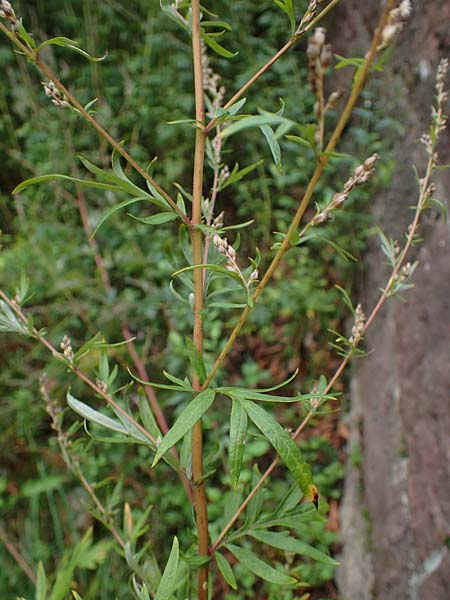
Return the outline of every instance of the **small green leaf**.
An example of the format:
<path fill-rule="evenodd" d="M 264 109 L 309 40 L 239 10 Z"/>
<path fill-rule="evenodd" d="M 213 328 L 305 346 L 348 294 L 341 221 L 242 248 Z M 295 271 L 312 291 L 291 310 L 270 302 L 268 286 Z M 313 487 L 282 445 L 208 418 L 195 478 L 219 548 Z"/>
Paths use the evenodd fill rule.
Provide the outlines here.
<path fill-rule="evenodd" d="M 142 423 L 147 431 L 156 439 L 162 435 L 156 422 L 152 411 L 150 407 L 149 402 L 142 388 L 138 388 L 138 399 L 139 411 Z"/>
<path fill-rule="evenodd" d="M 265 562 L 263 561 L 251 551 L 232 544 L 226 544 L 225 546 L 235 557 L 242 565 L 261 578 L 272 583 L 279 585 L 291 585 L 297 583 L 297 580 L 275 569 Z"/>
<path fill-rule="evenodd" d="M 138 217 L 128 212 L 128 216 L 144 224 L 151 225 L 157 225 L 166 223 L 174 220 L 177 218 L 177 214 L 174 212 L 162 212 L 157 214 L 146 217 Z"/>
<path fill-rule="evenodd" d="M 247 430 L 248 421 L 246 412 L 243 408 L 239 399 L 234 399 L 232 403 L 230 422 L 229 459 L 231 486 L 236 489 L 241 471 L 245 447 L 245 441 Z"/>
<path fill-rule="evenodd" d="M 71 392 L 67 392 L 67 401 L 69 405 L 75 412 L 88 421 L 101 425 L 107 429 L 128 435 L 128 431 L 120 421 L 113 419 L 94 409 L 82 402 L 78 400 L 69 393 Z"/>
<path fill-rule="evenodd" d="M 156 465 L 165 453 L 177 443 L 199 420 L 209 408 L 213 402 L 215 397 L 215 390 L 211 389 L 207 389 L 197 394 L 193 399 L 183 410 L 178 417 L 175 423 L 164 437 L 158 449 L 153 462 L 152 467 Z"/>
<path fill-rule="evenodd" d="M 233 589 L 237 590 L 237 583 L 231 566 L 225 557 L 219 552 L 215 552 L 214 557 L 218 568 L 228 585 Z"/>
<path fill-rule="evenodd" d="M 144 197 L 140 198 L 133 197 L 133 198 L 123 201 L 115 205 L 109 209 L 103 214 L 92 233 L 89 239 L 93 239 L 96 235 L 101 226 L 113 215 L 117 212 L 130 205 L 137 202 L 141 202 L 146 200 L 148 201 L 148 197 Z"/>
<path fill-rule="evenodd" d="M 291 552 L 317 561 L 326 564 L 334 566 L 338 566 L 340 563 L 317 549 L 301 541 L 282 533 L 277 533 L 265 531 L 249 531 L 251 536 L 262 543 L 282 550 L 287 552 Z"/>
<path fill-rule="evenodd" d="M 291 35 L 295 34 L 296 23 L 295 10 L 293 0 L 274 0 L 275 4 L 278 6 L 288 15 L 290 23 L 291 29 Z"/>
<path fill-rule="evenodd" d="M 78 43 L 71 39 L 61 36 L 49 39 L 40 44 L 37 50 L 39 51 L 44 47 L 50 45 L 55 45 L 68 48 L 78 53 L 88 60 L 92 62 L 98 62 L 102 61 L 107 57 L 108 53 L 107 51 L 102 57 L 94 57 L 87 52 L 82 49 L 78 47 Z"/>
<path fill-rule="evenodd" d="M 33 50 L 36 50 L 37 48 L 36 44 L 33 38 L 26 30 L 23 24 L 23 22 L 21 18 L 19 21 L 18 29 L 18 33 L 19 35 L 29 48 Z"/>
<path fill-rule="evenodd" d="M 204 42 L 214 51 L 219 55 L 225 58 L 232 58 L 238 54 L 238 52 L 234 52 L 234 53 L 230 51 L 225 48 L 214 39 L 214 34 L 210 33 L 206 33 L 202 28 L 201 32 L 201 36 Z"/>
<path fill-rule="evenodd" d="M 276 114 L 270 113 L 265 113 L 267 114 L 244 116 L 240 117 L 233 123 L 225 128 L 224 129 L 221 134 L 222 138 L 226 138 L 248 128 L 259 127 L 262 125 L 271 125 L 288 124 L 291 126 L 295 126 L 294 122 Z"/>
<path fill-rule="evenodd" d="M 183 386 L 158 383 L 157 382 L 145 381 L 141 379 L 129 370 L 128 371 L 131 377 L 143 385 L 154 387 L 160 389 L 175 390 L 175 391 L 192 393 L 194 391 L 192 387 L 190 387 L 185 384 Z"/>
<path fill-rule="evenodd" d="M 37 576 L 35 596 L 35 600 L 47 600 L 47 580 L 44 568 L 42 561 L 39 561 L 37 572 Z"/>
<path fill-rule="evenodd" d="M 202 356 L 195 346 L 192 340 L 188 337 L 186 337 L 185 340 L 191 367 L 198 379 L 201 385 L 202 385 L 206 378 L 206 371 L 204 363 Z"/>
<path fill-rule="evenodd" d="M 231 185 L 241 180 L 245 176 L 261 165 L 265 160 L 261 159 L 247 166 L 240 170 L 239 169 L 239 165 L 237 162 L 235 165 L 229 176 L 225 180 L 219 187 L 219 190 L 222 190 Z"/>
<path fill-rule="evenodd" d="M 167 563 L 155 594 L 154 600 L 170 600 L 172 593 L 176 586 L 177 582 L 176 576 L 179 559 L 179 545 L 177 537 L 174 538 L 170 554 Z"/>
<path fill-rule="evenodd" d="M 268 143 L 271 151 L 274 162 L 277 168 L 280 173 L 282 172 L 281 151 L 279 144 L 277 140 L 274 132 L 269 125 L 261 125 L 260 128 Z"/>

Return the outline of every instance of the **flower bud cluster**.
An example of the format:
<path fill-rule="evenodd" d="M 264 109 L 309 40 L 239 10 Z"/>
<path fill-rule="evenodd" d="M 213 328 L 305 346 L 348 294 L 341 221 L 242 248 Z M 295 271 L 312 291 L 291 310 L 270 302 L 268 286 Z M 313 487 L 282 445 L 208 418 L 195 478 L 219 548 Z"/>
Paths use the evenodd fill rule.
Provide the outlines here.
<path fill-rule="evenodd" d="M 224 165 L 221 169 L 219 173 L 219 187 L 221 187 L 228 178 L 230 175 L 230 171 L 228 166 L 226 165 Z"/>
<path fill-rule="evenodd" d="M 97 378 L 95 383 L 98 389 L 103 392 L 106 393 L 108 392 L 108 384 L 104 381 L 99 378 Z"/>
<path fill-rule="evenodd" d="M 59 108 L 64 108 L 71 107 L 65 95 L 60 92 L 57 88 L 53 81 L 49 81 L 48 83 L 43 83 L 45 94 L 50 98 L 52 103 Z"/>
<path fill-rule="evenodd" d="M 213 228 L 218 229 L 222 228 L 224 224 L 224 211 L 221 211 L 214 219 L 212 225 Z"/>
<path fill-rule="evenodd" d="M 317 9 L 319 4 L 326 0 L 310 0 L 308 7 L 302 18 L 299 26 L 294 35 L 301 35 L 304 31 L 307 24 L 315 17 L 317 13 Z"/>
<path fill-rule="evenodd" d="M 378 154 L 374 153 L 371 157 L 367 158 L 363 163 L 356 168 L 353 176 L 348 179 L 344 186 L 344 190 L 335 194 L 332 199 L 329 205 L 315 216 L 311 221 L 311 225 L 314 226 L 324 222 L 330 220 L 332 211 L 341 207 L 348 198 L 352 190 L 357 186 L 366 183 L 370 178 L 374 172 L 375 168 L 375 164 L 378 158 Z"/>
<path fill-rule="evenodd" d="M 55 431 L 60 448 L 61 448 L 63 457 L 69 468 L 73 469 L 79 466 L 80 456 L 72 452 L 72 443 L 67 432 L 63 430 L 62 426 L 63 410 L 59 403 L 50 396 L 49 387 L 49 383 L 47 374 L 43 373 L 40 378 L 40 393 L 45 405 L 45 409 L 51 420 L 51 428 Z"/>
<path fill-rule="evenodd" d="M 314 33 L 309 40 L 307 51 L 309 71 L 308 79 L 315 94 L 318 92 L 318 84 L 326 69 L 331 64 L 332 54 L 331 45 L 325 43 L 326 37 L 326 28 L 320 27 L 315 29 Z"/>
<path fill-rule="evenodd" d="M 434 118 L 434 123 L 435 133 L 438 134 L 444 130 L 447 124 L 447 116 L 443 112 L 443 107 L 449 97 L 448 91 L 445 88 L 445 81 L 449 68 L 449 60 L 445 58 L 441 60 L 437 70 L 436 83 L 437 110 L 435 114 L 433 114 Z"/>
<path fill-rule="evenodd" d="M 412 8 L 410 0 L 402 0 L 402 1 L 397 8 L 392 9 L 389 15 L 387 24 L 384 27 L 382 33 L 382 42 L 381 47 L 386 47 L 403 28 L 412 11 Z"/>
<path fill-rule="evenodd" d="M 248 281 L 245 278 L 236 261 L 236 251 L 228 242 L 226 238 L 221 238 L 218 234 L 214 234 L 213 241 L 214 245 L 217 251 L 226 258 L 226 266 L 227 270 L 237 273 L 248 290 L 250 284 L 258 279 L 258 271 L 256 268 L 250 275 Z"/>
<path fill-rule="evenodd" d="M 355 347 L 358 345 L 362 338 L 364 333 L 364 325 L 366 320 L 366 316 L 362 310 L 361 304 L 358 304 L 355 311 L 355 320 L 354 324 L 352 328 L 351 335 L 349 339 L 350 343 Z"/>
<path fill-rule="evenodd" d="M 64 357 L 71 363 L 73 363 L 74 357 L 74 353 L 72 347 L 70 338 L 66 335 L 64 335 L 63 339 L 60 345 L 61 348 L 63 352 Z"/>
<path fill-rule="evenodd" d="M 17 32 L 19 25 L 19 21 L 13 9 L 11 4 L 6 0 L 0 0 L 0 17 L 6 19 L 10 24 L 12 31 Z"/>

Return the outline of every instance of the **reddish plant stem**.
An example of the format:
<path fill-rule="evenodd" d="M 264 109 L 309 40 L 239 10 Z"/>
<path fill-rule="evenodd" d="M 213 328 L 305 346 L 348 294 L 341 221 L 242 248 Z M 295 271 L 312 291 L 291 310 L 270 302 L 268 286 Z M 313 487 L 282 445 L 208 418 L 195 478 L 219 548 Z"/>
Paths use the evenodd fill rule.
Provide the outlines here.
<path fill-rule="evenodd" d="M 202 219 L 202 200 L 204 160 L 207 134 L 204 129 L 205 113 L 200 21 L 200 5 L 199 0 L 192 0 L 191 4 L 192 14 L 192 48 L 194 73 L 195 105 L 197 126 L 195 140 L 192 203 L 192 225 L 200 224 Z M 202 420 L 199 420 L 192 429 L 192 461 L 194 501 L 196 518 L 199 556 L 208 556 L 209 537 L 206 493 L 203 478 L 203 439 Z M 203 352 L 203 317 L 204 295 L 203 268 L 194 269 L 194 317 L 193 340 L 196 350 L 201 357 Z M 193 252 L 193 265 L 201 265 L 203 258 L 202 239 L 202 233 L 199 228 L 191 227 L 191 237 Z M 199 568 L 197 580 L 198 584 L 198 600 L 208 600 L 208 564 Z M 199 380 L 198 374 L 193 372 L 193 387 L 197 392 L 201 391 L 203 382 Z"/>
<path fill-rule="evenodd" d="M 14 544 L 9 538 L 6 532 L 0 523 L 0 540 L 4 545 L 6 549 L 9 553 L 14 559 L 29 579 L 35 586 L 37 579 L 35 573 L 22 556 L 19 551 Z"/>

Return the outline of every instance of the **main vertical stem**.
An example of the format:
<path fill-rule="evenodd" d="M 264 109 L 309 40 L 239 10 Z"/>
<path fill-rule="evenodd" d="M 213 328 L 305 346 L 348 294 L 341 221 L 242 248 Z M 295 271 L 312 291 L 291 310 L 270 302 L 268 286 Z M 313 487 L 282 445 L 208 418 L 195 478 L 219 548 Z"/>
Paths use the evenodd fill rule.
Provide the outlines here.
<path fill-rule="evenodd" d="M 200 22 L 200 5 L 198 0 L 192 0 L 192 42 L 194 73 L 196 118 L 197 124 L 195 145 L 192 204 L 191 236 L 193 251 L 193 265 L 199 265 L 203 263 L 202 232 L 195 225 L 201 223 L 201 209 L 204 159 L 207 134 L 204 129 L 205 116 Z M 192 431 L 192 464 L 194 487 L 194 501 L 196 517 L 198 540 L 198 556 L 208 556 L 208 522 L 206 496 L 203 480 L 203 454 L 202 423 L 200 419 L 195 425 Z M 194 317 L 193 342 L 200 356 L 203 351 L 203 321 L 202 312 L 204 301 L 203 269 L 194 269 Z M 200 568 L 198 574 L 198 600 L 207 600 L 208 594 L 208 565 Z M 203 382 L 193 372 L 193 386 L 195 390 L 200 391 Z"/>

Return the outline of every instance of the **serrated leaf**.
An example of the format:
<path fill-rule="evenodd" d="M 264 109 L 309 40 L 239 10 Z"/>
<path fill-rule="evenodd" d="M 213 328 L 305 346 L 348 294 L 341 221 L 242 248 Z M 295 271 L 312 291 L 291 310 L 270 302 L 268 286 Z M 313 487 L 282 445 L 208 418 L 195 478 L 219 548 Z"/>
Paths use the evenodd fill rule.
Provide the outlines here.
<path fill-rule="evenodd" d="M 237 590 L 237 583 L 231 566 L 225 557 L 219 552 L 215 552 L 214 556 L 218 569 L 224 578 L 227 584 L 233 589 Z"/>
<path fill-rule="evenodd" d="M 226 544 L 225 546 L 235 557 L 242 565 L 261 578 L 272 583 L 279 585 L 291 585 L 297 583 L 297 580 L 273 568 L 267 563 L 263 561 L 255 554 L 249 550 L 243 548 L 232 544 Z"/>
<path fill-rule="evenodd" d="M 229 443 L 229 461 L 231 486 L 236 489 L 241 471 L 245 447 L 245 442 L 248 424 L 247 414 L 242 405 L 239 399 L 233 399 L 230 420 Z"/>
<path fill-rule="evenodd" d="M 154 600 L 169 600 L 177 583 L 176 575 L 179 561 L 179 545 L 177 537 L 174 538 L 170 554 L 167 563 L 155 594 Z"/>
<path fill-rule="evenodd" d="M 304 494 L 310 497 L 309 493 L 313 482 L 311 467 L 303 459 L 300 450 L 292 438 L 273 416 L 257 404 L 248 400 L 242 400 L 243 406 L 249 417 L 274 448 L 279 456 L 291 473 Z"/>
<path fill-rule="evenodd" d="M 177 443 L 199 420 L 209 408 L 213 402 L 215 397 L 215 390 L 211 389 L 207 389 L 197 394 L 193 399 L 183 410 L 178 417 L 175 423 L 164 437 L 158 449 L 153 462 L 152 467 L 156 465 L 165 453 Z"/>
<path fill-rule="evenodd" d="M 88 421 L 98 424 L 110 430 L 128 435 L 128 432 L 124 425 L 119 421 L 107 416 L 84 403 L 78 400 L 69 393 L 71 392 L 67 392 L 67 401 L 70 407 L 78 414 Z"/>
<path fill-rule="evenodd" d="M 324 553 L 309 545 L 297 539 L 283 533 L 270 532 L 266 531 L 250 531 L 249 534 L 254 538 L 262 543 L 282 550 L 287 552 L 291 552 L 314 560 L 326 564 L 334 566 L 338 566 L 340 563 Z"/>

